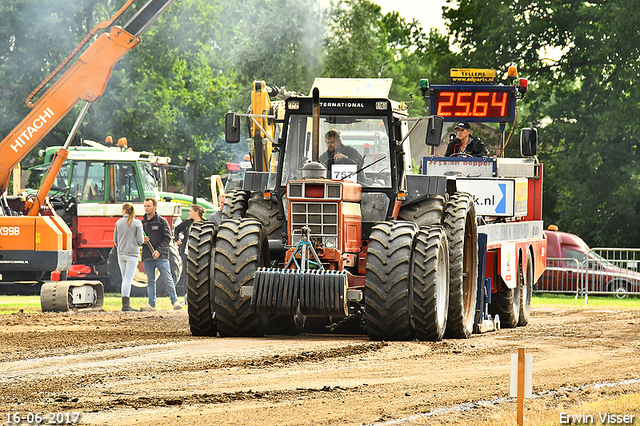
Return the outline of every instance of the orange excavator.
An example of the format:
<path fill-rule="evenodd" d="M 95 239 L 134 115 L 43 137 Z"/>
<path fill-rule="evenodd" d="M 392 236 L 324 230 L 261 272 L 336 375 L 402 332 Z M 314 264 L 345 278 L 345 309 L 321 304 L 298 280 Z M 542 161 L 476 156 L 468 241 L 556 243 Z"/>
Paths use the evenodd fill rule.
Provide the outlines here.
<path fill-rule="evenodd" d="M 72 232 L 47 201 L 47 195 L 68 153 L 67 149 L 91 104 L 102 96 L 113 68 L 127 52 L 140 43 L 140 37 L 175 0 L 148 0 L 123 27 L 112 24 L 132 6 L 135 0 L 130 0 L 109 20 L 97 24 L 62 64 L 35 89 L 26 100 L 27 105 L 33 109 L 0 143 L 0 282 L 38 282 L 49 271 L 67 271 L 72 263 Z M 6 195 L 12 171 L 20 162 L 81 100 L 84 104 L 63 148 L 59 150 L 36 194 L 28 197 Z M 42 311 L 65 311 L 71 308 L 102 307 L 104 290 L 100 281 L 63 281 L 43 283 L 41 290 Z M 78 57 L 36 102 L 31 101 L 89 42 L 98 32 L 102 32 Z"/>

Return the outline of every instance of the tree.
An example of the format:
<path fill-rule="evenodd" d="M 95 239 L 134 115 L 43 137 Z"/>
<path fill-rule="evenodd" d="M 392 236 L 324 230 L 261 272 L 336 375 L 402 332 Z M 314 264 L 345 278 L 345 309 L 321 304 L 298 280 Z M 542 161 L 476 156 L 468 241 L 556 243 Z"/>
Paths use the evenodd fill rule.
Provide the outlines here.
<path fill-rule="evenodd" d="M 318 0 L 307 1 L 295 0 L 244 0 L 237 3 L 239 19 L 233 43 L 233 64 L 237 72 L 239 83 L 246 89 L 245 94 L 247 101 L 253 80 L 264 80 L 267 84 L 280 87 L 285 86 L 290 90 L 307 93 L 315 77 L 319 76 L 322 69 L 323 43 L 323 36 L 325 28 L 325 17 Z"/>
<path fill-rule="evenodd" d="M 546 164 L 544 217 L 559 224 L 560 228 L 581 235 L 590 245 L 611 246 L 637 246 L 640 235 L 640 230 L 632 225 L 636 221 L 640 192 L 638 181 L 638 139 L 640 107 L 640 91 L 636 79 L 640 72 L 640 46 L 627 42 L 639 36 L 639 2 L 635 0 L 607 1 L 550 0 L 498 1 L 476 2 L 469 0 L 459 0 L 457 8 L 449 8 L 445 13 L 455 40 L 473 65 L 502 69 L 512 64 L 518 65 L 522 73 L 531 77 L 532 81 L 523 123 L 540 123 L 544 117 L 552 123 L 541 129 L 542 150 L 540 155 Z M 557 60 L 545 60 L 542 49 L 559 51 Z"/>
<path fill-rule="evenodd" d="M 426 78 L 435 82 L 441 82 L 447 80 L 450 66 L 459 66 L 459 59 L 449 48 L 447 39 L 434 29 L 427 34 L 417 21 L 407 22 L 396 11 L 382 15 L 379 6 L 367 0 L 355 0 L 353 1 L 340 1 L 333 5 L 330 14 L 329 26 L 326 41 L 325 77 L 360 78 L 392 78 L 394 82 L 391 88 L 390 98 L 410 104 L 409 111 L 410 115 L 422 115 L 426 112 L 419 86 L 419 79 Z"/>
<path fill-rule="evenodd" d="M 382 78 L 387 74 L 389 64 L 393 63 L 393 54 L 387 47 L 387 32 L 382 24 L 381 7 L 367 0 L 352 0 L 348 1 L 340 0 L 333 7 L 331 12 L 325 41 L 326 47 L 325 69 L 323 75 L 327 77 Z"/>
<path fill-rule="evenodd" d="M 0 90 L 0 135 L 6 136 L 31 110 L 25 105 L 25 99 L 63 60 L 96 23 L 109 17 L 108 8 L 116 8 L 113 4 L 96 4 L 96 0 L 82 0 L 71 2 L 60 0 L 0 2 L 0 79 L 2 83 Z M 44 145 L 50 145 L 65 138 L 75 119 L 73 112 L 61 122 L 44 140 Z"/>
<path fill-rule="evenodd" d="M 230 152 L 223 140 L 223 118 L 237 90 L 227 57 L 219 52 L 221 34 L 223 28 L 220 16 L 228 11 L 231 6 L 222 2 L 193 1 L 175 3 L 145 35 L 141 44 L 133 50 L 118 64 L 110 81 L 108 91 L 91 114 L 91 128 L 85 134 L 102 139 L 108 134 L 126 136 L 134 149 L 151 151 L 172 157 L 172 164 L 185 165 L 187 157 L 198 158 L 200 166 L 200 194 L 209 194 L 206 176 L 219 173 L 230 158 Z M 180 173 L 173 177 L 181 181 Z"/>

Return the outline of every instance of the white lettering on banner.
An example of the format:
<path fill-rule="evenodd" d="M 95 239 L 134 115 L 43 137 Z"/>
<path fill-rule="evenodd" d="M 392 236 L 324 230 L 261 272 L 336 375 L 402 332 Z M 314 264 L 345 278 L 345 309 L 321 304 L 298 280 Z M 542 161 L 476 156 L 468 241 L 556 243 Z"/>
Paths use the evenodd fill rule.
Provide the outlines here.
<path fill-rule="evenodd" d="M 52 118 L 55 114 L 49 107 L 43 110 L 42 114 L 35 118 L 31 125 L 16 138 L 13 144 L 9 146 L 17 153 L 19 149 L 25 145 L 25 140 L 29 141 L 34 134 L 38 132 L 44 125 L 47 121 L 48 118 Z"/>
<path fill-rule="evenodd" d="M 8 226 L 10 227 L 4 226 L 6 227 L 0 227 L 0 235 L 5 236 L 19 236 L 20 234 L 20 227 L 14 227 Z"/>
<path fill-rule="evenodd" d="M 320 102 L 320 106 L 322 107 L 329 108 L 364 108 L 364 104 L 361 102 Z"/>
<path fill-rule="evenodd" d="M 488 244 L 509 241 L 516 241 L 528 239 L 538 239 L 542 238 L 542 221 L 528 221 L 524 222 L 506 223 L 491 224 L 478 226 L 478 233 L 483 233 L 487 234 Z"/>

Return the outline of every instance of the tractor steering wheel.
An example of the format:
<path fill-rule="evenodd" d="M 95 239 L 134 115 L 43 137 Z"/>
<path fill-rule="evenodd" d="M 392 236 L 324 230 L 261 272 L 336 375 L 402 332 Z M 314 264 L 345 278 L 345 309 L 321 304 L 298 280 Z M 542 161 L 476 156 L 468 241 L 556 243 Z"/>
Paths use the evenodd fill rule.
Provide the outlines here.
<path fill-rule="evenodd" d="M 470 158 L 472 158 L 474 156 L 466 152 L 458 152 L 460 153 L 455 153 L 450 156 L 453 157 Z"/>

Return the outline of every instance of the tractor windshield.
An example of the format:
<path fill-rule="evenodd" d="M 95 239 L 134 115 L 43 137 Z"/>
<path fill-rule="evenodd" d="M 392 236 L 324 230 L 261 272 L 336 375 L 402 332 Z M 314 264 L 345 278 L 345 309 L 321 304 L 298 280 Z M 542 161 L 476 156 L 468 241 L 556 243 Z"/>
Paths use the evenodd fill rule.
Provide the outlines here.
<path fill-rule="evenodd" d="M 320 134 L 319 161 L 326 165 L 328 171 L 327 177 L 333 179 L 342 179 L 360 183 L 365 187 L 391 187 L 391 180 L 388 121 L 386 116 L 320 116 Z M 283 170 L 281 183 L 282 187 L 289 181 L 302 178 L 302 167 L 312 159 L 312 117 L 307 115 L 291 115 L 289 120 L 287 137 L 283 159 Z M 328 150 L 328 146 L 325 140 L 325 135 L 332 130 L 337 131 L 342 140 L 342 147 L 338 143 L 333 150 Z M 349 155 L 339 156 L 334 156 L 334 152 L 340 152 Z"/>

